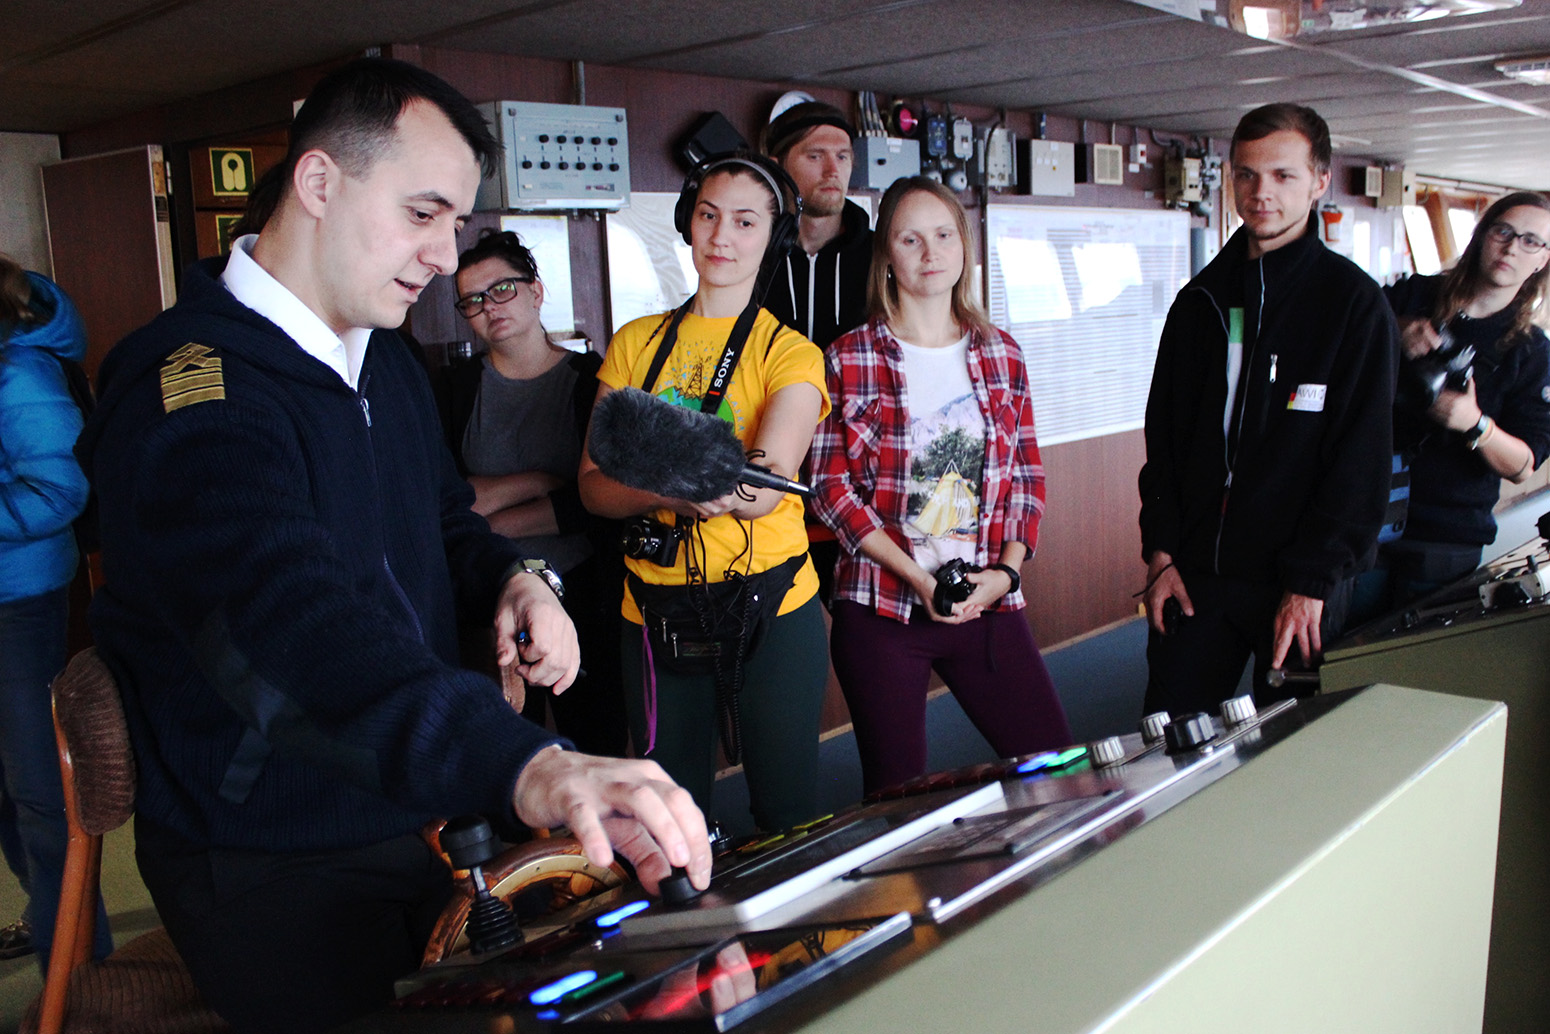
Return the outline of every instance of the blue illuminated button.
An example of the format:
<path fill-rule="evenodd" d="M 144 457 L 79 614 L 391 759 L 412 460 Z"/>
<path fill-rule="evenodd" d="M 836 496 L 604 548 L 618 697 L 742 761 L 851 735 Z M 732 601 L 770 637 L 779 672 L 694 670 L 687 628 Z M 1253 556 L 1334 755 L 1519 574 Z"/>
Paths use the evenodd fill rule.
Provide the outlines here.
<path fill-rule="evenodd" d="M 561 1019 L 561 1015 L 558 1011 L 551 1009 L 547 1009 L 541 1011 L 536 1014 L 537 1019 L 543 1021 L 552 1021 Z"/>
<path fill-rule="evenodd" d="M 548 1005 L 572 991 L 591 983 L 598 978 L 595 970 L 583 970 L 569 975 L 533 991 L 529 996 L 530 1003 L 534 1005 Z"/>
<path fill-rule="evenodd" d="M 1035 756 L 1018 765 L 1016 771 L 1022 774 L 1028 774 L 1042 770 L 1054 764 L 1060 756 L 1060 752 L 1054 751 L 1048 751 Z"/>
<path fill-rule="evenodd" d="M 650 900 L 639 900 L 605 913 L 596 918 L 595 923 L 598 927 L 603 928 L 615 926 L 625 918 L 638 913 L 650 907 Z"/>

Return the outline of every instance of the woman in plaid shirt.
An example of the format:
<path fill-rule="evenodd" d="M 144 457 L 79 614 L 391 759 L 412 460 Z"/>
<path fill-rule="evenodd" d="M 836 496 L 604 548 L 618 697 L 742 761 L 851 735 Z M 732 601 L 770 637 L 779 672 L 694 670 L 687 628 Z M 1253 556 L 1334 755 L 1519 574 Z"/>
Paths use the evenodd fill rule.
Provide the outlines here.
<path fill-rule="evenodd" d="M 1017 343 L 990 323 L 973 295 L 972 239 L 966 214 L 953 193 L 930 179 L 916 177 L 895 182 L 880 204 L 869 287 L 869 323 L 834 342 L 825 358 L 832 408 L 814 440 L 812 460 L 816 513 L 834 530 L 843 548 L 837 566 L 830 653 L 854 722 L 867 793 L 924 773 L 926 765 L 925 705 L 930 673 L 935 668 L 998 755 L 1013 756 L 1070 742 L 1068 723 L 1024 616 L 1019 569 L 1036 542 L 1045 489 L 1025 371 Z M 939 612 L 933 601 L 940 569 L 956 560 L 968 565 L 969 596 Z"/>

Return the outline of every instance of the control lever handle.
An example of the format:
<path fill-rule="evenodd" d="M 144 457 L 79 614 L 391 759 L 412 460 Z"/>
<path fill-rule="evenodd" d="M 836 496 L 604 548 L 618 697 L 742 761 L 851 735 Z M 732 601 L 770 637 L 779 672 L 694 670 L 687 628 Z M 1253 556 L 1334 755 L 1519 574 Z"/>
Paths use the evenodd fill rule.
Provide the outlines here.
<path fill-rule="evenodd" d="M 1278 668 L 1272 668 L 1267 671 L 1266 678 L 1267 685 L 1271 688 L 1281 688 L 1286 685 L 1318 685 L 1320 680 L 1319 672 L 1313 671 L 1289 671 Z"/>

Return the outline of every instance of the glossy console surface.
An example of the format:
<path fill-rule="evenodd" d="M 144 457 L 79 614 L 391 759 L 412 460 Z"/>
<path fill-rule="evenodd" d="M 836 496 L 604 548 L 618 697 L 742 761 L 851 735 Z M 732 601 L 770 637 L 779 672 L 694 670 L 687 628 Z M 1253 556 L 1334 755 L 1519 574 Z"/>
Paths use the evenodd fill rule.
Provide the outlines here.
<path fill-rule="evenodd" d="M 1354 880 L 1367 879 L 1388 862 L 1349 851 L 1374 838 L 1352 835 L 1374 816 L 1457 768 L 1467 783 L 1447 805 L 1490 814 L 1490 779 L 1500 778 L 1499 707 L 1383 688 L 1268 709 L 1231 731 L 1215 720 L 1215 738 L 1200 749 L 1174 754 L 1126 736 L 1124 761 L 1095 770 L 1083 751 L 944 774 L 775 842 L 753 842 L 719 860 L 711 893 L 673 910 L 657 903 L 603 926 L 578 915 L 547 936 L 531 930 L 525 947 L 480 964 L 427 971 L 404 983 L 399 1006 L 351 1030 L 645 1029 L 870 1031 L 986 1029 L 1072 1031 L 1124 1029 L 1224 959 L 1212 946 L 1226 941 L 1303 952 L 1301 926 L 1330 902 L 1299 903 L 1281 926 L 1257 920 L 1330 859 L 1355 859 Z M 1427 1011 L 1450 1022 L 1480 1009 L 1495 827 L 1470 818 L 1455 851 L 1448 908 L 1431 901 L 1409 906 L 1411 927 L 1436 927 L 1450 958 L 1430 987 L 1451 989 Z M 1373 759 L 1352 747 L 1389 713 L 1407 714 L 1406 727 Z M 850 854 L 870 838 L 904 829 L 913 834 L 858 861 Z M 790 880 L 798 892 L 740 917 L 737 908 Z M 594 914 L 634 903 L 640 892 L 614 893 L 590 906 Z M 839 858 L 846 868 L 812 886 L 803 876 Z M 1299 972 L 1309 986 L 1346 979 L 1348 965 L 1331 974 Z M 1195 1029 L 1232 1029 L 1195 1016 Z M 1267 1020 L 1236 1029 L 1288 1029 Z"/>

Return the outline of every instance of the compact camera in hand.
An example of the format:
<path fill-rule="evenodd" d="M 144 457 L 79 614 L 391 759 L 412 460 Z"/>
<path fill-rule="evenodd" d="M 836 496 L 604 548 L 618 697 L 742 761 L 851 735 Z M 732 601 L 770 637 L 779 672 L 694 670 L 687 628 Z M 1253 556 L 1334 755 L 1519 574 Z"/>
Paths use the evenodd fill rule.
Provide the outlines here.
<path fill-rule="evenodd" d="M 621 534 L 620 545 L 625 556 L 631 559 L 641 560 L 663 567 L 671 567 L 675 565 L 682 532 L 678 527 L 666 524 L 649 517 L 641 516 L 627 521 Z"/>
<path fill-rule="evenodd" d="M 1458 343 L 1445 325 L 1437 330 L 1441 343 L 1437 349 L 1403 364 L 1398 393 L 1399 403 L 1421 410 L 1430 409 L 1444 390 L 1463 393 L 1467 391 L 1473 376 L 1473 364 L 1476 354 L 1472 346 Z"/>
<path fill-rule="evenodd" d="M 937 613 L 943 616 L 950 616 L 954 604 L 966 601 L 975 589 L 975 584 L 967 577 L 971 573 L 978 573 L 984 569 L 960 558 L 954 558 L 940 567 L 935 574 L 937 584 L 933 596 L 933 606 Z"/>

